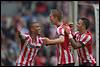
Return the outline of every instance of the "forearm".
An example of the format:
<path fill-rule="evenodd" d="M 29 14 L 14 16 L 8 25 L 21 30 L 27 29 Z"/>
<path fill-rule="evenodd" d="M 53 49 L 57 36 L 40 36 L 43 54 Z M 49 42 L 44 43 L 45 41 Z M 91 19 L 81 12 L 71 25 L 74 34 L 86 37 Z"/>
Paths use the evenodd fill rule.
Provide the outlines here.
<path fill-rule="evenodd" d="M 56 44 L 63 43 L 65 41 L 63 40 L 59 38 L 60 39 L 54 39 L 49 41 L 49 44 Z"/>
<path fill-rule="evenodd" d="M 71 44 L 74 49 L 76 49 L 80 47 L 78 46 L 77 45 L 77 44 L 73 38 L 71 39 L 70 40 Z"/>
<path fill-rule="evenodd" d="M 64 42 L 64 36 L 60 36 L 59 38 L 53 39 L 44 38 L 44 40 L 43 38 L 44 44 L 49 45 L 53 45 L 60 44 Z"/>
<path fill-rule="evenodd" d="M 79 42 L 74 40 L 72 35 L 70 33 L 69 37 L 72 47 L 75 49 L 82 47 L 82 46 Z"/>

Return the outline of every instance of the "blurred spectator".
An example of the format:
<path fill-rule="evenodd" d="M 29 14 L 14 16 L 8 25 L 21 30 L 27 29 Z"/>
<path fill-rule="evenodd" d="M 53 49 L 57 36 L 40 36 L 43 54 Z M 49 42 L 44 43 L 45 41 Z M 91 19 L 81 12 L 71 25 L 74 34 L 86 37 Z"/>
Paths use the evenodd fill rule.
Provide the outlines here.
<path fill-rule="evenodd" d="M 41 14 L 45 16 L 49 15 L 48 14 L 48 8 L 46 4 L 44 3 L 39 2 L 37 3 L 36 4 L 36 9 L 35 10 L 37 11 L 34 11 L 38 14 Z"/>

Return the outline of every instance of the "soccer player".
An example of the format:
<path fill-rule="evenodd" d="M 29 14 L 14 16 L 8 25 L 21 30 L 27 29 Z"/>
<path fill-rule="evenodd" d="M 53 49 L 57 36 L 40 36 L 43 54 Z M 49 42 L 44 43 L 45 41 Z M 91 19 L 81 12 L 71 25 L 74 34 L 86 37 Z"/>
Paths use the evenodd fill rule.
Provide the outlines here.
<path fill-rule="evenodd" d="M 20 49 L 20 53 L 16 61 L 16 66 L 33 66 L 34 64 L 34 59 L 37 54 L 38 51 L 41 46 L 42 46 L 43 42 L 40 36 L 41 31 L 41 27 L 39 22 L 32 22 L 29 27 L 29 33 L 24 33 L 26 34 L 22 33 L 21 34 L 22 26 L 23 25 L 19 24 L 17 26 L 17 37 L 18 35 L 21 41 L 21 44 L 20 47 L 21 45 Z"/>
<path fill-rule="evenodd" d="M 92 55 L 92 36 L 91 32 L 90 32 L 87 30 L 89 26 L 89 20 L 86 18 L 80 18 L 78 24 L 77 22 L 77 27 L 78 31 L 73 33 L 72 35 L 70 32 L 70 28 L 69 30 L 65 24 L 64 27 L 63 27 L 68 35 L 71 43 L 73 44 L 70 44 L 74 47 L 72 48 L 78 49 L 79 64 L 81 66 L 94 66 L 92 65 L 96 64 L 96 62 Z"/>
<path fill-rule="evenodd" d="M 56 25 L 57 29 L 56 31 L 57 31 L 58 38 L 54 39 L 44 38 L 44 42 L 48 45 L 52 45 L 50 44 L 55 45 L 57 45 L 58 49 L 57 50 L 57 54 L 58 56 L 57 55 L 58 59 L 58 67 L 59 65 L 64 66 L 74 66 L 74 62 L 73 57 L 71 53 L 69 45 L 70 45 L 69 42 L 68 35 L 64 33 L 64 29 L 62 28 L 63 24 L 66 24 L 62 22 L 62 15 L 61 11 L 60 11 L 56 9 L 55 9 L 51 11 L 50 18 L 51 22 L 55 25 Z"/>

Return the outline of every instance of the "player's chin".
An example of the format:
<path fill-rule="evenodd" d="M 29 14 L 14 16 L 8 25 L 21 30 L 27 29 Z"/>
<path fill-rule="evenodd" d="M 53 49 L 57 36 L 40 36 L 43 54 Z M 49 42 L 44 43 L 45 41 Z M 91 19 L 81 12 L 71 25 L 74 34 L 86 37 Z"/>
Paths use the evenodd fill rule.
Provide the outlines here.
<path fill-rule="evenodd" d="M 41 32 L 38 32 L 38 35 L 41 35 Z"/>

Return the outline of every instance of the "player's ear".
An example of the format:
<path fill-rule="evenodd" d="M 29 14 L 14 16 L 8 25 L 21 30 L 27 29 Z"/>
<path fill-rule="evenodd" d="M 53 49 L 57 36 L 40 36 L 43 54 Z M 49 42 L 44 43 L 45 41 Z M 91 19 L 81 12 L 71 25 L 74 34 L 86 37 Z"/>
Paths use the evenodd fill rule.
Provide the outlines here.
<path fill-rule="evenodd" d="M 34 27 L 33 29 L 31 26 L 30 31 L 34 31 Z"/>
<path fill-rule="evenodd" d="M 54 15 L 54 19 L 57 19 L 56 15 L 55 17 Z"/>

